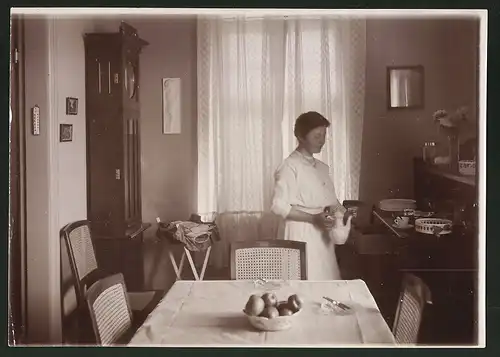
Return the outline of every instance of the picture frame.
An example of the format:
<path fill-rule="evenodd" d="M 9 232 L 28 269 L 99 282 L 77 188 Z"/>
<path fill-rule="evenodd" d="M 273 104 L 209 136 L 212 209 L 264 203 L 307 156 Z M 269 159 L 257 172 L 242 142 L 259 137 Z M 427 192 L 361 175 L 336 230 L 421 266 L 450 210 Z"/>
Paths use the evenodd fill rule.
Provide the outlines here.
<path fill-rule="evenodd" d="M 77 115 L 78 113 L 78 98 L 71 97 L 67 97 L 66 100 L 66 115 Z"/>
<path fill-rule="evenodd" d="M 180 78 L 162 78 L 162 113 L 163 117 L 162 130 L 163 134 L 181 134 L 181 82 Z"/>
<path fill-rule="evenodd" d="M 73 125 L 71 124 L 60 124 L 60 142 L 70 142 L 72 141 L 73 133 Z"/>

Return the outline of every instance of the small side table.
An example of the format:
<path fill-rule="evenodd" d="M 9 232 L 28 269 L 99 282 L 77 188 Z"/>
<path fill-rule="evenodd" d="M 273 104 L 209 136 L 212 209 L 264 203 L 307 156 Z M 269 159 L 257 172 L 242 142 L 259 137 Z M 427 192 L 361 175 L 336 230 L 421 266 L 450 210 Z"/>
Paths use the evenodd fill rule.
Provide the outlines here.
<path fill-rule="evenodd" d="M 170 260 L 175 271 L 177 280 L 182 280 L 181 275 L 184 266 L 186 256 L 187 258 L 193 274 L 196 280 L 203 280 L 211 251 L 211 245 L 205 251 L 204 261 L 199 275 L 195 265 L 190 251 L 184 246 L 183 249 L 182 255 L 178 266 L 174 258 L 173 251 L 169 248 L 168 252 Z"/>
<path fill-rule="evenodd" d="M 168 254 L 173 268 L 176 275 L 176 280 L 182 280 L 181 274 L 185 265 L 186 257 L 187 257 L 188 262 L 195 279 L 196 280 L 203 280 L 205 274 L 209 259 L 212 247 L 210 238 L 203 250 L 196 250 L 203 253 L 204 253 L 204 261 L 200 272 L 197 270 L 191 251 L 184 243 L 179 241 L 175 239 L 170 231 L 166 230 L 162 230 L 158 229 L 157 236 L 161 239 L 166 239 L 168 246 Z M 179 262 L 176 262 L 174 255 L 174 247 L 182 244 L 183 248 L 182 255 Z"/>

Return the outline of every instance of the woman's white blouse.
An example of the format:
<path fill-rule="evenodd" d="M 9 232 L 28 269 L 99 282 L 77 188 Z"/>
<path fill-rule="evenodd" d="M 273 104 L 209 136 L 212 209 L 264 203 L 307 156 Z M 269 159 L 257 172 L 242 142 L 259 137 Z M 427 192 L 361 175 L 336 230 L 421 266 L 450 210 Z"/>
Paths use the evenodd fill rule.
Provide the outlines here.
<path fill-rule="evenodd" d="M 329 166 L 319 160 L 306 157 L 298 151 L 294 151 L 289 156 L 280 166 L 275 173 L 275 180 L 274 193 L 271 211 L 281 217 L 286 218 L 290 212 L 293 206 L 300 210 L 311 213 L 321 213 L 326 206 L 341 207 L 336 195 L 334 185 L 329 173 Z"/>

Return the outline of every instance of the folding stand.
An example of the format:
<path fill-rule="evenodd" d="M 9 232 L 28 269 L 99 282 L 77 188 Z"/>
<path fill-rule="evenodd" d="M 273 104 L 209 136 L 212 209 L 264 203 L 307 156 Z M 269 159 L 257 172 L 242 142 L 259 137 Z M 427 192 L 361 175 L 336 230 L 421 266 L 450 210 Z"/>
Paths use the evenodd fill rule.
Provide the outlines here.
<path fill-rule="evenodd" d="M 190 252 L 184 245 L 182 256 L 178 266 L 176 262 L 172 251 L 169 247 L 168 253 L 173 267 L 176 274 L 176 280 L 182 280 L 181 275 L 185 260 L 186 256 L 187 256 L 191 269 L 196 280 L 203 280 L 206 269 L 208 262 L 211 250 L 211 246 L 208 247 L 205 252 L 204 262 L 199 276 L 192 257 Z"/>

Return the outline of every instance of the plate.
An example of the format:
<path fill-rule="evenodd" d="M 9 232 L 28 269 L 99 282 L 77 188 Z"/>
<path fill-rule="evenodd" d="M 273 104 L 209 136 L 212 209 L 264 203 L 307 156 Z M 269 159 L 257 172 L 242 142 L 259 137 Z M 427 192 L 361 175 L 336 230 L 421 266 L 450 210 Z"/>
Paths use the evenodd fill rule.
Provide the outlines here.
<path fill-rule="evenodd" d="M 397 212 L 402 212 L 406 209 L 415 209 L 416 207 L 416 201 L 412 199 L 384 199 L 386 200 L 381 200 L 379 203 L 379 207 L 382 211 Z"/>
<path fill-rule="evenodd" d="M 395 224 L 392 224 L 392 228 L 393 227 L 397 229 L 406 230 L 414 227 L 414 225 L 410 224 L 404 227 L 401 227 Z"/>
<path fill-rule="evenodd" d="M 416 210 L 414 213 L 414 217 L 421 217 L 425 218 L 428 217 L 432 217 L 434 214 L 434 212 L 428 212 L 420 211 Z"/>

